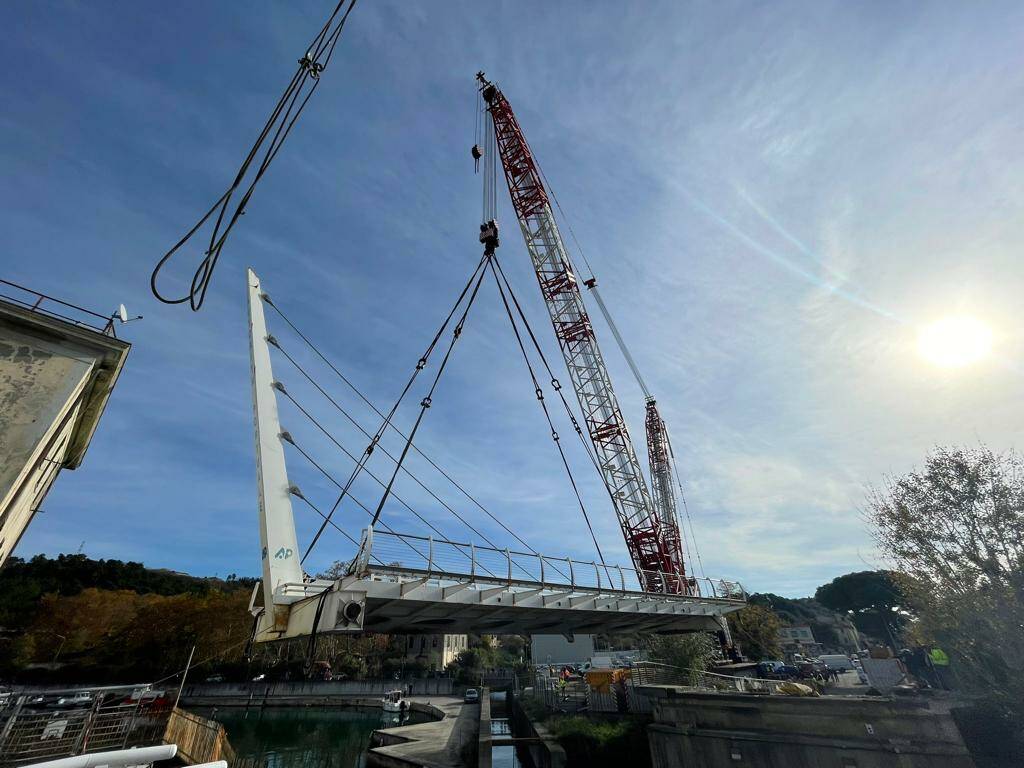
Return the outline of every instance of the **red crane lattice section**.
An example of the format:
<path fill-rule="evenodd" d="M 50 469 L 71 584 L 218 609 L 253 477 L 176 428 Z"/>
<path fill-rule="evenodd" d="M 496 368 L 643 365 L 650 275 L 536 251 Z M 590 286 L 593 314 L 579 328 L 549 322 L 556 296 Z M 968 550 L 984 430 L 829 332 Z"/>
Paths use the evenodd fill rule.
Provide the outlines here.
<path fill-rule="evenodd" d="M 497 148 L 510 194 L 549 314 L 584 416 L 586 427 L 597 454 L 598 462 L 635 567 L 646 574 L 646 590 L 676 593 L 688 591 L 678 541 L 678 527 L 666 532 L 654 506 L 593 331 L 571 263 L 558 230 L 537 165 L 506 97 L 481 74 L 482 94 L 493 122 Z"/>

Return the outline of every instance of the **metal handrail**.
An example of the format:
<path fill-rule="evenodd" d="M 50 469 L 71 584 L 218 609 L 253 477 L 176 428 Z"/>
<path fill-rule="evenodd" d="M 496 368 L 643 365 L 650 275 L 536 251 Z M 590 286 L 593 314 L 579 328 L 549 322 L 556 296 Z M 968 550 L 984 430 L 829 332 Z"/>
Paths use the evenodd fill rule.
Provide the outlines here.
<path fill-rule="evenodd" d="M 374 548 L 389 541 L 414 542 L 426 542 L 430 556 L 421 564 L 409 565 L 407 553 L 403 550 L 404 559 L 376 553 L 381 561 L 396 561 L 386 566 L 374 566 L 375 569 L 409 570 L 435 574 L 446 569 L 438 564 L 438 547 L 449 547 L 462 558 L 468 558 L 468 577 L 472 580 L 481 579 L 481 565 L 499 566 L 507 575 L 506 582 L 527 585 L 554 586 L 603 591 L 620 591 L 624 593 L 669 595 L 679 597 L 699 597 L 745 603 L 746 593 L 739 582 L 703 577 L 680 577 L 656 571 L 647 571 L 619 565 L 600 565 L 592 561 L 577 561 L 570 558 L 555 558 L 536 553 L 503 549 L 410 534 L 374 531 L 372 537 Z M 550 581 L 550 575 L 545 573 L 544 561 L 567 563 L 569 570 L 569 584 Z M 618 586 L 601 579 L 601 568 L 618 570 L 620 577 Z M 530 562 L 539 562 L 540 574 L 536 575 L 527 570 L 516 558 Z M 592 570 L 595 575 L 595 583 L 581 583 L 580 573 L 586 573 Z M 644 587 L 651 584 L 662 584 L 667 588 L 655 591 Z M 636 580 L 637 589 L 627 588 L 627 575 L 631 575 L 630 581 Z M 513 574 L 516 569 L 529 578 L 517 578 Z M 489 555 L 491 559 L 481 564 L 481 555 Z M 585 570 L 573 566 L 586 566 Z"/>
<path fill-rule="evenodd" d="M 29 310 L 96 331 L 116 338 L 114 320 L 112 316 L 106 316 L 85 308 L 42 293 L 5 279 L 0 279 L 0 284 L 22 291 L 30 295 L 34 301 L 27 301 L 5 293 L 0 293 L 0 298 Z M 102 324 L 93 321 L 89 322 L 42 306 L 44 302 L 51 302 L 100 320 Z"/>

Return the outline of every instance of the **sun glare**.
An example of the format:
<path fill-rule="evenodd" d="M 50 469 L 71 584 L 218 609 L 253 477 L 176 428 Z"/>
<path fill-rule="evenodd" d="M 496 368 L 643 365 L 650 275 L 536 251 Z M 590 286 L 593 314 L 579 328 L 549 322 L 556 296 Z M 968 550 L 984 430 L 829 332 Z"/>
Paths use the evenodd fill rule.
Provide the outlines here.
<path fill-rule="evenodd" d="M 986 324 L 970 316 L 957 315 L 945 317 L 935 321 L 921 329 L 918 336 L 918 351 L 923 358 L 936 365 L 947 368 L 959 368 L 975 363 L 986 357 L 992 349 L 993 332 Z"/>

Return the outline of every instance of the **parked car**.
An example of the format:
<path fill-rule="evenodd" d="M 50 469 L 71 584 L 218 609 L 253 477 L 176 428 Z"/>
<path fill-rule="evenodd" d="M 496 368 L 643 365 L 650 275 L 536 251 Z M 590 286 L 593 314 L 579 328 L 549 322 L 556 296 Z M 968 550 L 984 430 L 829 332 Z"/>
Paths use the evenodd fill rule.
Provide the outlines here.
<path fill-rule="evenodd" d="M 69 695 L 62 696 L 57 699 L 55 703 L 55 707 L 66 708 L 74 708 L 90 706 L 93 701 L 93 697 L 91 693 L 82 691 Z"/>
<path fill-rule="evenodd" d="M 781 661 L 762 661 L 757 664 L 757 671 L 758 677 L 773 679 L 778 676 L 778 670 L 785 667 L 785 663 Z"/>
<path fill-rule="evenodd" d="M 855 669 L 854 664 L 847 655 L 839 654 L 825 655 L 820 656 L 819 660 L 826 665 L 829 669 L 843 672 Z"/>
<path fill-rule="evenodd" d="M 223 676 L 219 674 L 215 674 L 207 677 L 205 681 L 207 683 L 220 683 L 224 682 Z"/>
<path fill-rule="evenodd" d="M 466 689 L 464 696 L 464 703 L 478 703 L 480 699 L 480 695 L 478 689 Z"/>

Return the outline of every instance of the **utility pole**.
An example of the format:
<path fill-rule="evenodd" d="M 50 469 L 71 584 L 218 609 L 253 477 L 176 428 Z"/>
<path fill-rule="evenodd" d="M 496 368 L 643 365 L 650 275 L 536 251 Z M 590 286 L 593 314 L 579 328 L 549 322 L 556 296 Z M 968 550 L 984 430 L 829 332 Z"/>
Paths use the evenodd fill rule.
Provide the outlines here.
<path fill-rule="evenodd" d="M 185 669 L 183 673 L 182 680 L 176 696 L 175 702 L 172 711 L 178 707 L 182 691 L 185 685 L 187 677 L 196 646 L 194 644 L 191 649 Z"/>

